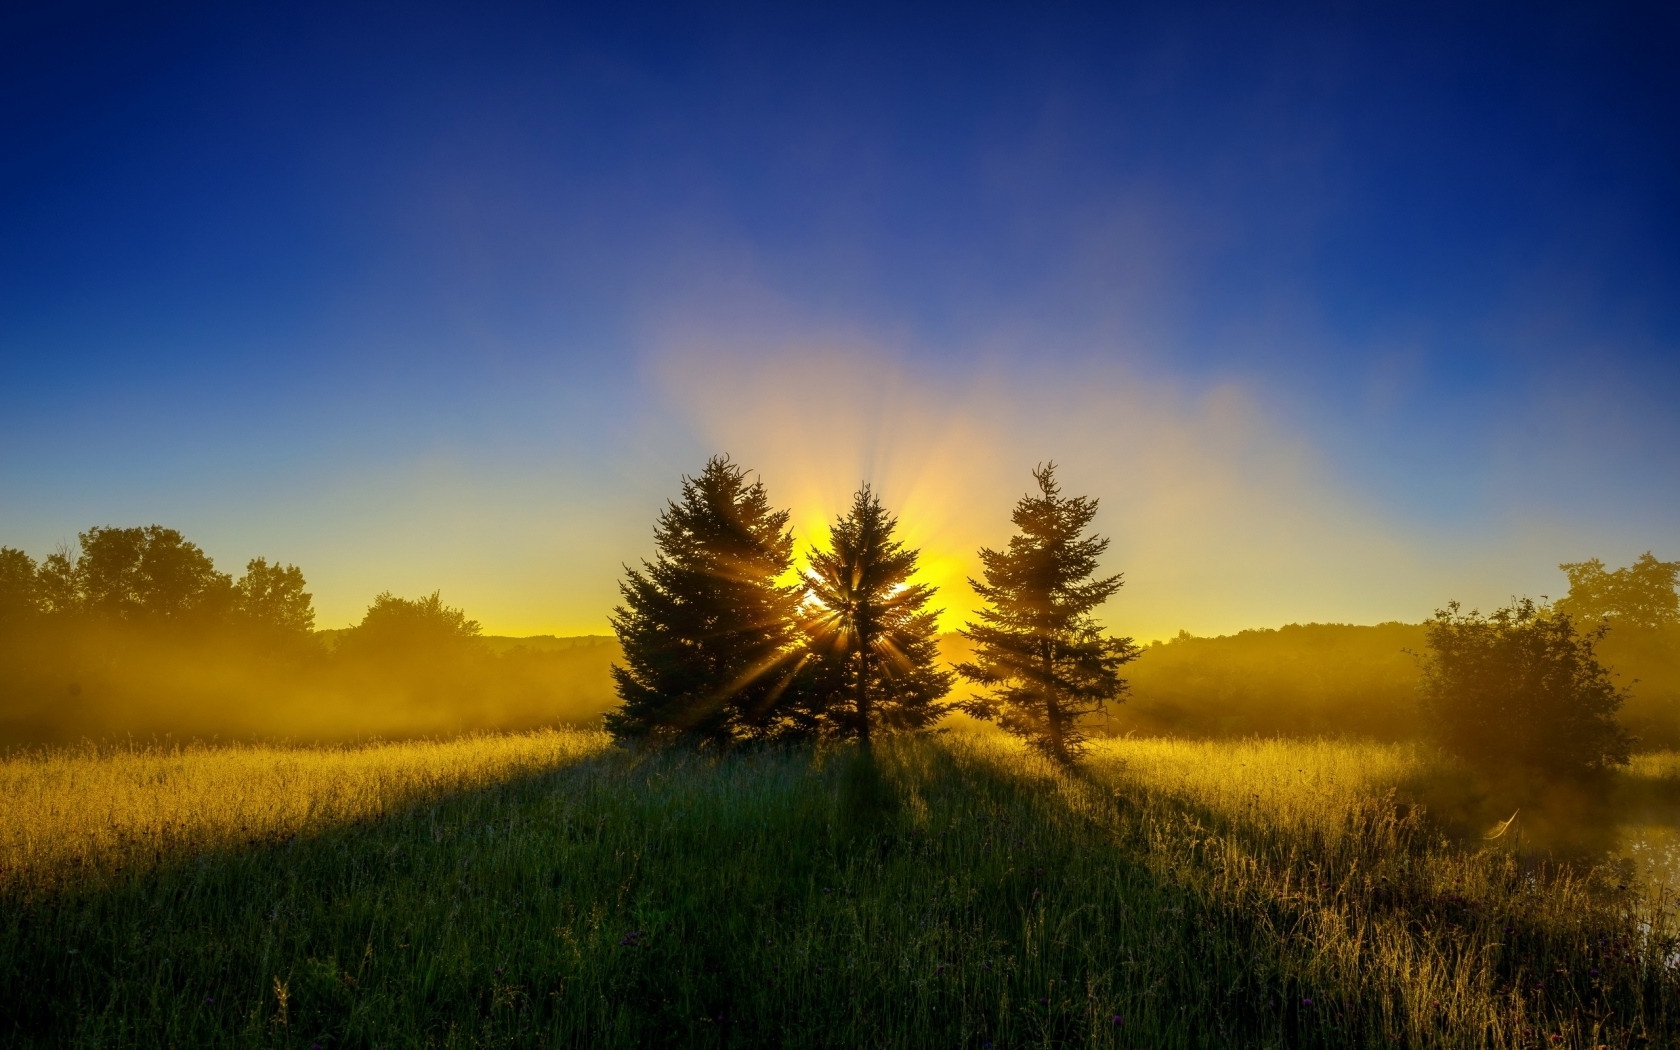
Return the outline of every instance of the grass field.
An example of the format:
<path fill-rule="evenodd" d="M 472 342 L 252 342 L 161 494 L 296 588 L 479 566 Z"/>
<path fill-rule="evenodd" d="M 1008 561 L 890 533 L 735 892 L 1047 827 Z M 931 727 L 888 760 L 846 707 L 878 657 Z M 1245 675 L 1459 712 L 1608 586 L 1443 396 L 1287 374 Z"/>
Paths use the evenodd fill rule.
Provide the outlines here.
<path fill-rule="evenodd" d="M 1622 866 L 1552 868 L 1527 856 L 1520 835 L 1455 842 L 1388 791 L 1434 774 L 1437 760 L 1417 748 L 1332 743 L 1108 741 L 1075 773 L 1050 768 L 994 735 L 888 740 L 867 763 L 847 748 L 707 755 L 623 753 L 594 733 L 547 733 L 339 750 L 256 748 L 36 755 L 1 764 L 0 1042 L 22 1046 L 808 1046 L 812 1047 L 1241 1046 L 1667 1047 L 1680 1038 L 1680 993 L 1666 911 Z M 1676 774 L 1674 759 L 1652 758 L 1628 775 L 1659 780 Z"/>

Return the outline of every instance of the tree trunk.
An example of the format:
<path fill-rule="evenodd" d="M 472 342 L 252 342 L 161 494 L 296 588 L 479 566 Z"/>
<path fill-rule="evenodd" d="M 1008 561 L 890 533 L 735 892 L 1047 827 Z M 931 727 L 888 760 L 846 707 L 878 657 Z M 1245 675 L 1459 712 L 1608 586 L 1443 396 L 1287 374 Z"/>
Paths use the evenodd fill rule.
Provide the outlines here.
<path fill-rule="evenodd" d="M 862 746 L 867 749 L 870 743 L 870 716 L 868 690 L 868 675 L 869 671 L 868 646 L 860 634 L 860 641 L 855 703 L 859 726 L 859 736 Z"/>
<path fill-rule="evenodd" d="M 1065 762 L 1067 757 L 1062 722 L 1062 713 L 1057 702 L 1053 673 L 1054 663 L 1053 642 L 1047 640 L 1043 647 L 1043 668 L 1045 697 L 1046 721 L 1052 752 L 1057 760 Z"/>

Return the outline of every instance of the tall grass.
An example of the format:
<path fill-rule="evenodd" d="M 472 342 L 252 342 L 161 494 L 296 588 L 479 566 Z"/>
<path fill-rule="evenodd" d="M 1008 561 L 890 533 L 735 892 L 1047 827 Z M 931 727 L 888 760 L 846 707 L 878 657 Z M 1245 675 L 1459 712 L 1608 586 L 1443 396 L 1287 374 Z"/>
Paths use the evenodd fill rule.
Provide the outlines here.
<path fill-rule="evenodd" d="M 424 799 L 482 787 L 554 767 L 599 751 L 609 743 L 603 733 L 547 731 L 513 735 L 476 735 L 443 742 L 418 741 L 332 748 L 247 745 L 58 749 L 22 754 L 0 765 L 0 888 L 53 886 L 67 879 L 85 880 L 158 864 L 179 854 L 283 840 L 333 824 L 373 820 Z"/>
<path fill-rule="evenodd" d="M 533 747 L 550 757 L 503 765 L 449 793 L 390 794 L 352 818 L 294 822 L 295 837 L 174 848 L 144 872 L 7 885 L 0 921 L 0 1040 L 20 1045 L 343 1046 L 1356 1046 L 1571 1047 L 1671 1045 L 1680 1026 L 1667 925 L 1614 870 L 1552 869 L 1503 839 L 1465 848 L 1386 792 L 1433 761 L 1422 751 L 1340 744 L 1107 742 L 1076 772 L 1050 767 L 996 736 L 890 740 L 865 761 L 846 748 L 711 755 L 626 753 L 583 734 Z"/>

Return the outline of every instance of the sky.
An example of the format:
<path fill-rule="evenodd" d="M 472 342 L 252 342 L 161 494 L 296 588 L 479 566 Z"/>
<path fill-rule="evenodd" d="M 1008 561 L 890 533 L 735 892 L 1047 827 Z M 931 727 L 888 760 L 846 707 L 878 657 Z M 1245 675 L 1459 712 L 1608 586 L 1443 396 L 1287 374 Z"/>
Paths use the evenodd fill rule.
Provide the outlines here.
<path fill-rule="evenodd" d="M 624 566 L 651 555 L 654 515 L 715 452 L 759 474 L 808 545 L 866 480 L 898 516 L 954 628 L 972 611 L 977 548 L 1003 545 L 1035 464 L 1056 461 L 1067 493 L 1093 496 L 1123 588 L 1102 612 L 1111 629 L 1145 639 L 1305 622 L 1418 621 L 1451 599 L 1488 608 L 1516 594 L 1562 596 L 1561 560 L 1680 557 L 1680 12 L 1673 4 L 843 5 L 21 3 L 0 11 L 0 542 L 42 557 L 94 524 L 175 526 L 236 575 L 256 555 L 303 567 L 323 628 L 353 624 L 376 593 L 441 594 L 496 633 L 604 633 Z"/>

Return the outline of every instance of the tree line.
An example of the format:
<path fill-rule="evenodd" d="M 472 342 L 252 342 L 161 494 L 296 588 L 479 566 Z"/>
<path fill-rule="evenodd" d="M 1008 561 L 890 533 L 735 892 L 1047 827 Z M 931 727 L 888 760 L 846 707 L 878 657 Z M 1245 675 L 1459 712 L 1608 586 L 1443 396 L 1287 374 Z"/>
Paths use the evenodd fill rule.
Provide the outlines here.
<path fill-rule="evenodd" d="M 317 632 L 313 599 L 299 567 L 254 557 L 238 577 L 218 570 L 209 555 L 175 529 L 154 526 L 89 528 L 75 544 L 37 562 L 21 550 L 0 546 L 0 746 L 154 734 L 343 740 L 369 737 L 429 736 L 471 730 L 516 729 L 597 718 L 612 696 L 606 675 L 614 646 L 485 640 L 479 623 L 434 593 L 415 599 L 380 593 L 352 628 Z"/>
<path fill-rule="evenodd" d="M 1104 633 L 1095 613 L 1123 582 L 1096 570 L 1108 541 L 1090 533 L 1098 501 L 1061 494 L 1053 464 L 1034 472 L 1034 490 L 1013 507 L 1014 534 L 1002 549 L 978 551 L 980 612 L 959 631 L 967 657 L 942 663 L 933 588 L 915 580 L 919 554 L 898 540 L 898 523 L 866 484 L 800 565 L 787 511 L 773 507 L 763 482 L 716 456 L 657 517 L 654 558 L 627 572 L 612 622 L 620 645 L 548 650 L 501 639 L 493 651 L 476 622 L 435 593 L 414 600 L 381 593 L 353 628 L 317 632 L 312 597 L 300 568 L 253 557 L 236 578 L 173 528 L 96 526 L 38 563 L 22 551 L 0 546 L 0 745 L 151 731 L 328 737 L 421 735 L 605 718 L 621 740 L 713 742 L 848 738 L 929 728 L 952 709 L 991 721 L 1062 761 L 1076 757 L 1109 708 L 1142 683 L 1145 703 L 1120 728 L 1201 736 L 1231 731 L 1427 737 L 1479 765 L 1582 772 L 1620 764 L 1634 746 L 1676 746 L 1680 709 L 1680 564 L 1647 554 L 1615 571 L 1597 559 L 1562 564 L 1569 594 L 1552 604 L 1516 600 L 1486 616 L 1451 604 L 1422 625 L 1245 632 L 1228 639 L 1182 638 L 1146 649 Z M 1329 637 L 1337 631 L 1371 634 L 1352 648 Z M 951 701 L 959 679 L 973 686 L 973 696 Z"/>

